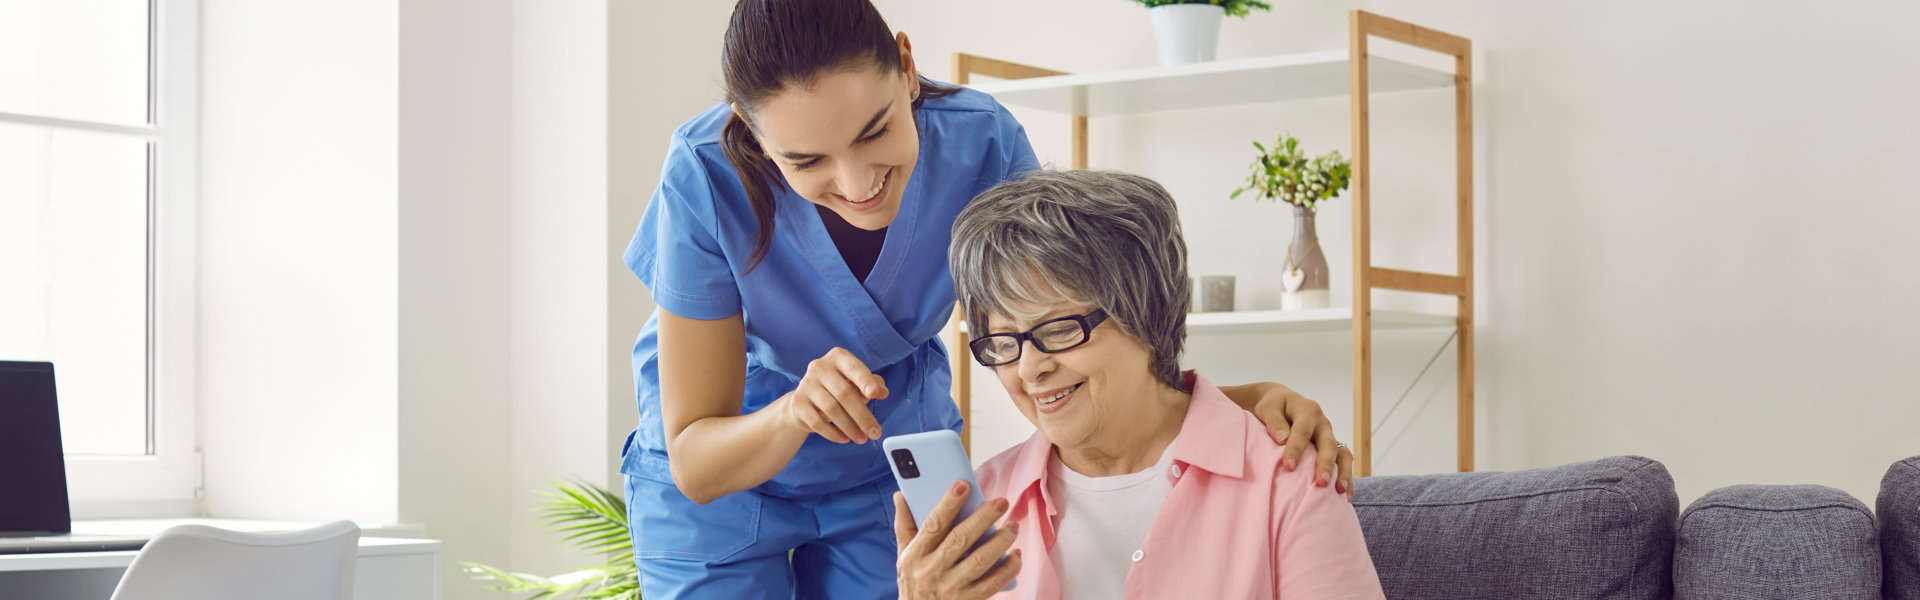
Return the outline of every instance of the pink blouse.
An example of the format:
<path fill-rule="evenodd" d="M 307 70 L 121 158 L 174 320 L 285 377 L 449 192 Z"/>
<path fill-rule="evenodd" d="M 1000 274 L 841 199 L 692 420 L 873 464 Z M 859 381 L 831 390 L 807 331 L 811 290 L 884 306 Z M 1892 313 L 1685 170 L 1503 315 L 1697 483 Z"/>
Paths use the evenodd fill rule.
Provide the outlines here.
<path fill-rule="evenodd" d="M 1280 466 L 1284 447 L 1274 444 L 1259 421 L 1228 399 L 1220 389 L 1195 372 L 1188 372 L 1193 394 L 1166 476 L 1173 485 L 1143 544 L 1130 554 L 1134 563 L 1127 576 L 1124 597 L 1139 599 L 1194 598 L 1246 599 L 1267 598 L 1331 599 L 1384 597 L 1353 507 L 1332 488 L 1313 485 L 1314 451 L 1308 450 L 1292 473 Z M 1054 541 L 1055 512 L 1046 489 L 1053 444 L 1038 431 L 1029 440 L 988 460 L 977 473 L 985 497 L 1007 497 L 1011 507 L 1004 521 L 1021 523 L 1014 547 L 1022 550 L 1024 566 L 1015 588 L 994 598 L 1060 598 L 1060 578 L 1047 556 Z"/>

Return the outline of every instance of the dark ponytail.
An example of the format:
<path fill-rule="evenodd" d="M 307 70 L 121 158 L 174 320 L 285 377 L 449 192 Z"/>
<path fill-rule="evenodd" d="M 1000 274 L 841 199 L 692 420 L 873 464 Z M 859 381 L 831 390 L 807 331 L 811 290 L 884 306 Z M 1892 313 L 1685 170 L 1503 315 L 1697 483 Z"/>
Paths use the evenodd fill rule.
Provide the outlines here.
<path fill-rule="evenodd" d="M 756 103 L 792 85 L 807 85 L 820 76 L 844 68 L 868 64 L 887 73 L 899 70 L 902 64 L 894 35 L 869 0 L 740 0 L 736 5 L 723 43 L 722 64 L 727 100 L 747 114 Z M 722 147 L 747 194 L 757 225 L 748 271 L 758 266 L 771 247 L 775 210 L 775 185 L 785 187 L 784 179 L 755 137 L 748 122 L 737 113 L 729 117 L 723 132 Z M 953 94 L 959 89 L 938 85 L 921 78 L 920 93 L 911 106 L 918 111 L 924 100 Z"/>

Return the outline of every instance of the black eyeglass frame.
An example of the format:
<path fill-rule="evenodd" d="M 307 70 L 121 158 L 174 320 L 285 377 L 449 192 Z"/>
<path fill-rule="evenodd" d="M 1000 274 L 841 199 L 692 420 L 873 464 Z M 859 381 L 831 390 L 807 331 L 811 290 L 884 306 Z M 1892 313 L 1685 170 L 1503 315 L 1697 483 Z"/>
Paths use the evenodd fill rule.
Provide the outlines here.
<path fill-rule="evenodd" d="M 1092 331 L 1107 319 L 1108 315 L 1104 309 L 1096 309 L 1083 315 L 1071 315 L 1049 320 L 1038 324 L 1024 332 L 988 334 L 973 338 L 969 343 L 970 352 L 978 363 L 986 367 L 1002 366 L 1016 362 L 1023 356 L 1026 343 L 1031 342 L 1036 349 L 1044 353 L 1054 354 L 1075 348 L 1090 341 Z M 1079 341 L 1064 347 L 1050 348 L 1033 333 L 1052 324 L 1069 321 L 1074 322 L 1080 326 L 1081 334 Z M 985 344 L 995 338 L 1012 338 L 1015 342 L 1015 351 L 1012 358 L 997 363 L 988 361 L 983 355 Z"/>

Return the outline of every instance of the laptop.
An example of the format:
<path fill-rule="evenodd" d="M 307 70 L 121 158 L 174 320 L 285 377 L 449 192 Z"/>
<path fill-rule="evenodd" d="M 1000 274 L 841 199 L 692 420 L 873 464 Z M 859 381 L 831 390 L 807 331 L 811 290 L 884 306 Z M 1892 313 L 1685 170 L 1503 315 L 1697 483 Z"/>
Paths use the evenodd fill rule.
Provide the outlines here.
<path fill-rule="evenodd" d="M 53 365 L 47 362 L 0 361 L 0 458 L 0 505 L 0 554 L 139 550 L 147 540 L 143 537 L 72 534 L 71 520 Z"/>

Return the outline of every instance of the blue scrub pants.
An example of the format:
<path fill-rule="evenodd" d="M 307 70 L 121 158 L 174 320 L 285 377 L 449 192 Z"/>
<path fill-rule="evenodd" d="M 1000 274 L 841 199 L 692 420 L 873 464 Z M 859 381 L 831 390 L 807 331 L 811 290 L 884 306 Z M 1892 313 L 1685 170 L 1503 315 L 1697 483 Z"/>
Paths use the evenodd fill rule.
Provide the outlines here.
<path fill-rule="evenodd" d="M 695 504 L 671 484 L 628 475 L 626 479 L 629 518 L 643 598 L 650 600 L 708 599 L 831 599 L 896 598 L 896 544 L 892 532 L 894 480 L 888 478 L 829 495 L 804 499 L 789 499 L 748 491 L 729 494 L 706 505 Z"/>

